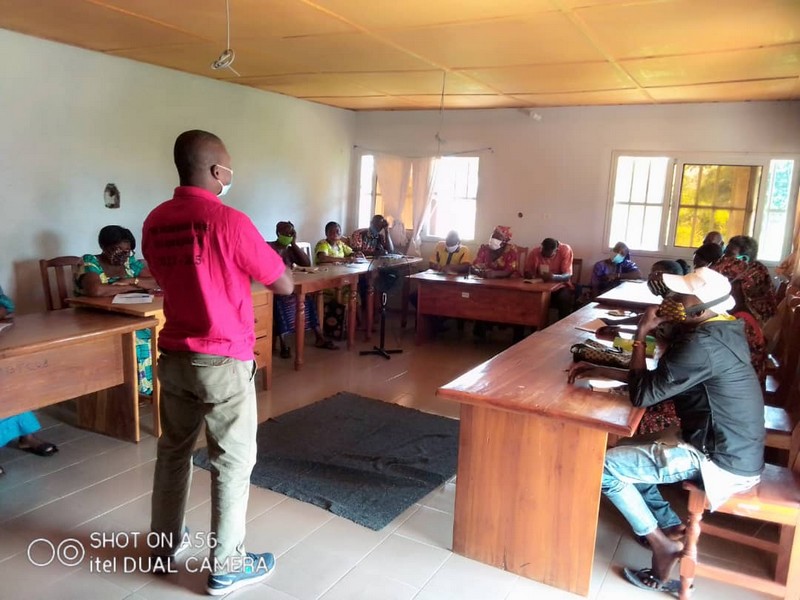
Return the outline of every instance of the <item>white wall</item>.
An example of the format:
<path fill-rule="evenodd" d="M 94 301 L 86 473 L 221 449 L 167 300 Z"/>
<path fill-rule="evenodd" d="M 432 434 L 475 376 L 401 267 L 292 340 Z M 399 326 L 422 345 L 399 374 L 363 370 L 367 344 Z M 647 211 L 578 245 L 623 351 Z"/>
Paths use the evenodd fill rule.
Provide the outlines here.
<path fill-rule="evenodd" d="M 520 110 L 446 111 L 441 136 L 446 142 L 442 148 L 444 154 L 491 146 L 493 153 L 481 152 L 477 236 L 480 241 L 488 237 L 496 224 L 512 225 L 515 243 L 526 246 L 537 246 L 544 237 L 552 236 L 572 245 L 576 256 L 584 259 L 584 280 L 593 262 L 607 255 L 604 234 L 612 150 L 763 152 L 800 154 L 800 102 L 767 102 L 759 103 L 698 104 L 538 109 L 542 121 L 536 121 Z M 365 112 L 356 114 L 356 143 L 368 149 L 414 156 L 435 155 L 439 113 L 432 111 L 416 112 Z M 655 258 L 644 257 L 640 261 L 647 270 Z"/>
<path fill-rule="evenodd" d="M 281 219 L 293 220 L 302 239 L 314 241 L 324 237 L 323 224 L 330 220 L 345 222 L 354 126 L 354 113 L 75 48 L 0 30 L 0 92 L 0 284 L 18 303 L 20 312 L 45 310 L 38 270 L 38 258 L 97 252 L 97 231 L 106 224 L 118 224 L 130 228 L 139 240 L 143 219 L 156 204 L 169 198 L 178 181 L 172 161 L 172 148 L 176 135 L 187 129 L 204 129 L 218 134 L 229 148 L 235 173 L 233 186 L 224 201 L 249 214 L 266 238 L 274 239 L 274 224 Z M 113 211 L 103 206 L 103 189 L 111 181 L 121 189 L 122 207 Z"/>

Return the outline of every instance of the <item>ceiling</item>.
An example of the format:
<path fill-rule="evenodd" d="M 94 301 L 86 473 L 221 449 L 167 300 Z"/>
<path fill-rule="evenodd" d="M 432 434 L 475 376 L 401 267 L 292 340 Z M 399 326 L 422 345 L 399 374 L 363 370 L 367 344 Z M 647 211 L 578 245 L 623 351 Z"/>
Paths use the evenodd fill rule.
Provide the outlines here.
<path fill-rule="evenodd" d="M 227 69 L 211 70 L 210 65 L 226 47 L 226 0 L 0 0 L 0 27 L 96 51 L 334 106 L 357 110 L 393 109 L 406 110 L 448 108 L 496 108 L 800 99 L 800 0 L 230 0 L 231 44 L 237 55 L 233 65 L 240 77 Z"/>

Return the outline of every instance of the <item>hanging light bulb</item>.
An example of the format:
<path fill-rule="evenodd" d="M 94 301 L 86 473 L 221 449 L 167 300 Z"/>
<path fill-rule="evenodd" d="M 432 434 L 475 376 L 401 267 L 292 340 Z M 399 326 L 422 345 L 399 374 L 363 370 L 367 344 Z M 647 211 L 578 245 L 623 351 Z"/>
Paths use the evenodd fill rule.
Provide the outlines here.
<path fill-rule="evenodd" d="M 235 59 L 235 51 L 231 48 L 230 37 L 230 0 L 226 0 L 226 13 L 227 35 L 227 43 L 226 48 L 220 55 L 211 65 L 212 69 L 217 70 L 227 68 L 232 71 L 235 75 L 240 76 L 240 74 L 231 66 Z"/>

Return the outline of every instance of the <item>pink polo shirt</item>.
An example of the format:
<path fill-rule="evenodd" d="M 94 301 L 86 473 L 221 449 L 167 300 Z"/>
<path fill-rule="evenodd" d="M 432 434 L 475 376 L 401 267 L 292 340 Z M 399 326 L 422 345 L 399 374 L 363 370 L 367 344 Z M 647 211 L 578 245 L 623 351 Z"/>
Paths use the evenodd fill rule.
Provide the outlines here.
<path fill-rule="evenodd" d="M 277 280 L 286 269 L 282 259 L 264 242 L 264 238 L 245 214 L 223 204 L 217 196 L 201 188 L 182 186 L 175 189 L 174 198 L 161 204 L 150 213 L 143 225 L 142 250 L 151 272 L 164 292 L 165 325 L 159 336 L 159 347 L 165 350 L 197 352 L 229 357 L 245 361 L 252 360 L 255 340 L 253 307 L 251 293 L 251 278 L 268 285 Z"/>

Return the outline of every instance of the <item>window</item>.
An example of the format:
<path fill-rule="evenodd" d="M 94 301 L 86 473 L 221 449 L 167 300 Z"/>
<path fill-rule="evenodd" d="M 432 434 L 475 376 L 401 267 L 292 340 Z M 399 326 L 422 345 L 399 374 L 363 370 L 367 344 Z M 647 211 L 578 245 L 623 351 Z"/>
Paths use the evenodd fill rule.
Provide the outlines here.
<path fill-rule="evenodd" d="M 620 154 L 614 156 L 608 235 L 607 240 L 610 248 L 618 241 L 625 241 L 631 249 L 669 253 L 675 256 L 691 256 L 691 250 L 700 245 L 706 233 L 713 230 L 720 231 L 726 240 L 735 235 L 753 235 L 759 242 L 759 259 L 767 262 L 778 261 L 788 252 L 793 224 L 793 208 L 791 199 L 797 197 L 799 161 L 765 156 L 676 155 L 672 156 Z"/>
<path fill-rule="evenodd" d="M 456 229 L 463 240 L 474 240 L 477 202 L 479 157 L 443 157 L 436 161 L 430 209 L 427 220 L 422 229 L 424 236 L 444 238 L 450 230 Z M 383 214 L 383 201 L 372 155 L 362 155 L 360 167 L 358 211 L 358 227 L 367 227 L 373 214 Z M 412 168 L 403 214 L 401 218 L 406 227 L 413 228 L 413 183 L 414 173 Z"/>

